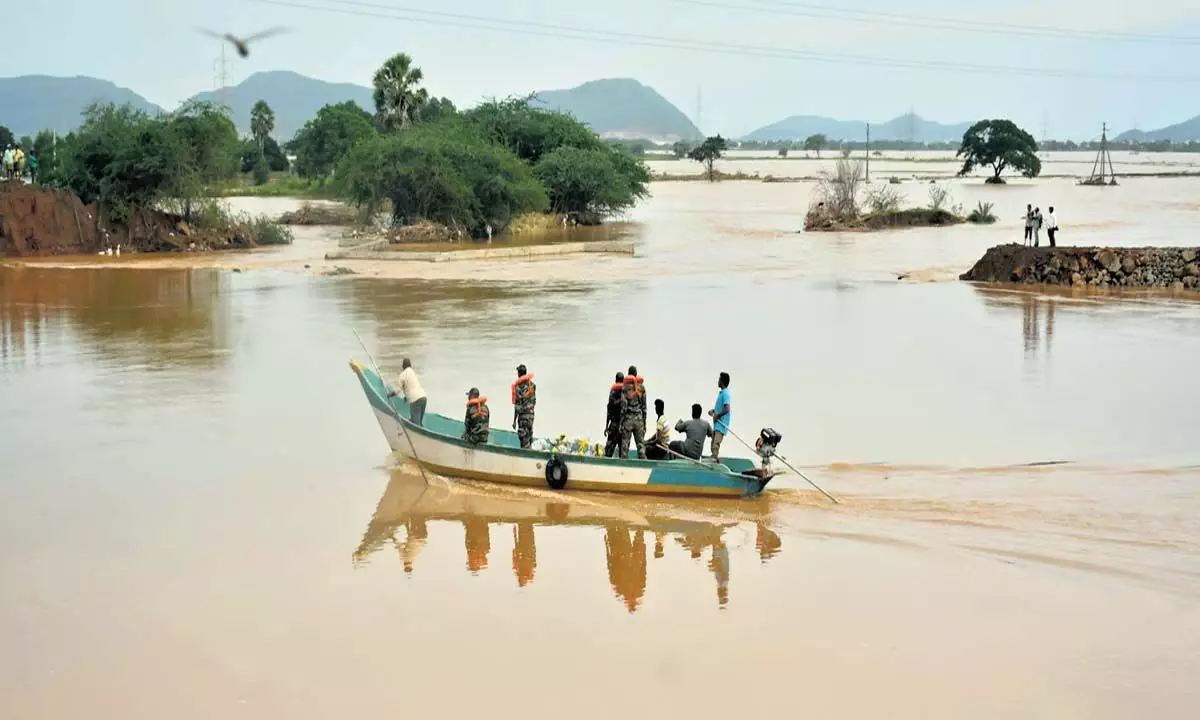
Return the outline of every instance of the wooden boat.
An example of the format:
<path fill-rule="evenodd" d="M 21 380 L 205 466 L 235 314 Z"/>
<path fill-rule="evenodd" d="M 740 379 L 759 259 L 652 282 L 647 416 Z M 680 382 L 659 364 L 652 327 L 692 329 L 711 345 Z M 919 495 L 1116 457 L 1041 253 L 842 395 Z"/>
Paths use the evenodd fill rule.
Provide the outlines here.
<path fill-rule="evenodd" d="M 720 464 L 686 459 L 656 460 L 610 458 L 521 448 L 515 432 L 492 428 L 487 444 L 475 445 L 462 440 L 464 422 L 427 411 L 422 426 L 409 421 L 409 407 L 400 396 L 389 397 L 389 389 L 376 372 L 353 360 L 350 364 L 360 382 L 380 426 L 392 450 L 414 461 L 424 470 L 453 478 L 463 478 L 516 485 L 609 492 L 720 497 L 738 497 L 760 493 L 777 473 L 760 468 L 756 461 L 740 458 L 722 458 Z"/>

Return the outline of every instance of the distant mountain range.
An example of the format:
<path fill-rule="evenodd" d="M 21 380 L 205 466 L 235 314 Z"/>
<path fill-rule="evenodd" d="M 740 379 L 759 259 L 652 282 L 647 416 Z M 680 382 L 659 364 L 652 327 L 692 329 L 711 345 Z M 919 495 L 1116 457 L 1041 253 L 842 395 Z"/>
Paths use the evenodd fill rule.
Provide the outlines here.
<path fill-rule="evenodd" d="M 1185 121 L 1156 130 L 1148 131 L 1132 130 L 1119 134 L 1115 139 L 1119 141 L 1142 142 L 1152 142 L 1166 140 L 1177 142 L 1183 142 L 1200 141 L 1200 115 Z"/>
<path fill-rule="evenodd" d="M 0 123 L 9 128 L 16 137 L 33 136 L 43 129 L 64 133 L 74 130 L 81 123 L 81 112 L 93 102 L 127 104 L 152 114 L 163 112 L 161 108 L 133 91 L 104 80 L 88 77 L 57 77 L 38 75 L 0 78 Z"/>
<path fill-rule="evenodd" d="M 664 142 L 703 139 L 703 134 L 686 115 L 652 88 L 630 78 L 616 78 L 591 81 L 570 89 L 537 92 L 534 102 L 544 107 L 569 113 L 590 126 L 603 137 L 619 139 L 643 139 Z"/>
<path fill-rule="evenodd" d="M 813 135 L 822 134 L 832 141 L 864 141 L 866 134 L 866 121 L 844 121 L 821 116 L 801 116 L 797 115 L 755 130 L 741 139 L 749 141 L 801 141 Z M 883 123 L 871 123 L 870 132 L 872 140 L 889 141 L 942 142 L 960 142 L 963 135 L 972 123 L 946 124 L 926 120 L 914 114 L 905 114 Z"/>
<path fill-rule="evenodd" d="M 604 136 L 616 138 L 640 138 L 666 141 L 699 139 L 703 135 L 683 113 L 654 90 L 632 79 L 608 79 L 589 82 L 572 89 L 537 92 L 536 101 L 541 106 L 569 112 Z M 128 103 L 153 115 L 165 110 L 130 90 L 99 79 L 84 77 L 26 76 L 0 79 L 0 122 L 17 136 L 32 135 L 45 128 L 64 133 L 77 128 L 81 121 L 81 112 L 92 102 Z M 287 71 L 271 71 L 252 74 L 239 84 L 220 91 L 200 92 L 189 100 L 223 102 L 229 106 L 239 131 L 249 133 L 249 112 L 256 101 L 265 100 L 275 112 L 275 136 L 281 140 L 290 139 L 323 105 L 351 100 L 368 110 L 374 107 L 371 88 L 347 83 L 330 83 Z"/>
<path fill-rule="evenodd" d="M 241 133 L 250 133 L 250 111 L 257 100 L 265 100 L 275 113 L 275 137 L 281 141 L 289 139 L 325 105 L 353 101 L 369 112 L 374 106 L 372 89 L 349 83 L 331 83 L 311 78 L 289 71 L 267 71 L 252 74 L 240 83 L 220 91 L 201 92 L 189 100 L 225 104 L 231 109 L 233 120 Z"/>

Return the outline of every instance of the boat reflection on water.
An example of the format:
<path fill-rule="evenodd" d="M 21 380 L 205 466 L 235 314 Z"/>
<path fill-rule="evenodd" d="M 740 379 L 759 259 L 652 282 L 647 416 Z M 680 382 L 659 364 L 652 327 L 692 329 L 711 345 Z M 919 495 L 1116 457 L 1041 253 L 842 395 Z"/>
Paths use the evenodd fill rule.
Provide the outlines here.
<path fill-rule="evenodd" d="M 730 555 L 726 531 L 746 523 L 755 524 L 755 550 L 763 564 L 782 550 L 782 539 L 767 525 L 767 500 L 750 501 L 732 510 L 712 502 L 630 498 L 593 494 L 582 496 L 463 482 L 426 485 L 421 478 L 396 469 L 353 556 L 356 565 L 388 545 L 396 548 L 405 574 L 413 574 L 419 556 L 428 543 L 430 523 L 460 524 L 463 528 L 467 571 L 475 574 L 487 569 L 493 546 L 493 525 L 498 538 L 511 538 L 511 569 L 519 588 L 534 582 L 538 569 L 536 528 L 550 526 L 602 529 L 609 585 L 631 614 L 641 606 L 646 592 L 649 560 L 660 560 L 675 552 L 696 562 L 704 559 L 715 580 L 718 606 L 725 607 L 729 601 Z M 749 534 L 737 531 L 734 545 L 740 547 Z"/>

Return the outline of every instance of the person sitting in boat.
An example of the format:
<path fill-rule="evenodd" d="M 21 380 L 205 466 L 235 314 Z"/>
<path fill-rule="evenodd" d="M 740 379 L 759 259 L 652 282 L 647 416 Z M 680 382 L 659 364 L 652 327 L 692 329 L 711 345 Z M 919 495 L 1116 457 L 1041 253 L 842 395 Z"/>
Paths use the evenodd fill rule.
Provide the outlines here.
<path fill-rule="evenodd" d="M 713 430 L 708 421 L 701 419 L 702 407 L 698 404 L 692 404 L 692 419 L 687 421 L 679 420 L 674 427 L 676 431 L 684 433 L 686 437 L 684 441 L 672 441 L 669 446 L 670 452 L 698 461 L 702 456 L 706 438 L 712 438 Z"/>
<path fill-rule="evenodd" d="M 670 439 L 670 425 L 665 419 L 665 405 L 663 399 L 656 399 L 654 404 L 657 418 L 655 432 L 646 438 L 645 442 L 646 454 L 646 459 L 653 460 L 663 460 L 669 457 L 667 450 Z"/>
<path fill-rule="evenodd" d="M 417 425 L 422 425 L 427 403 L 427 399 L 417 375 L 412 367 L 410 359 L 406 357 L 402 359 L 402 371 L 398 377 L 397 382 L 406 402 L 409 406 L 411 422 Z M 397 393 L 393 390 L 391 394 L 395 397 Z"/>
<path fill-rule="evenodd" d="M 468 391 L 462 439 L 472 444 L 486 444 L 489 438 L 490 426 L 490 411 L 487 405 L 487 396 L 481 396 L 478 388 L 473 387 Z"/>
<path fill-rule="evenodd" d="M 607 413 L 605 429 L 604 433 L 607 439 L 604 453 L 606 457 L 615 457 L 619 450 L 621 421 L 624 407 L 624 373 L 618 371 L 615 375 L 614 383 L 610 388 L 607 405 Z"/>
<path fill-rule="evenodd" d="M 536 386 L 533 381 L 533 376 L 523 363 L 516 367 L 517 378 L 511 386 L 511 400 L 514 408 L 513 429 L 517 431 L 521 448 L 531 448 L 533 437 L 533 429 L 536 399 Z"/>

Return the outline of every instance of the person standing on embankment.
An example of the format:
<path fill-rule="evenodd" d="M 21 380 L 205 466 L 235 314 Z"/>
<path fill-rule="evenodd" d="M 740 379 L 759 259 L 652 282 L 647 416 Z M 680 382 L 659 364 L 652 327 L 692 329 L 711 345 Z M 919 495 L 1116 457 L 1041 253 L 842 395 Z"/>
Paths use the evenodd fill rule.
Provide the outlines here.
<path fill-rule="evenodd" d="M 1049 213 L 1046 220 L 1046 224 L 1049 246 L 1053 248 L 1056 247 L 1056 235 L 1058 228 L 1058 222 L 1055 214 L 1055 210 L 1053 206 L 1049 206 Z"/>

